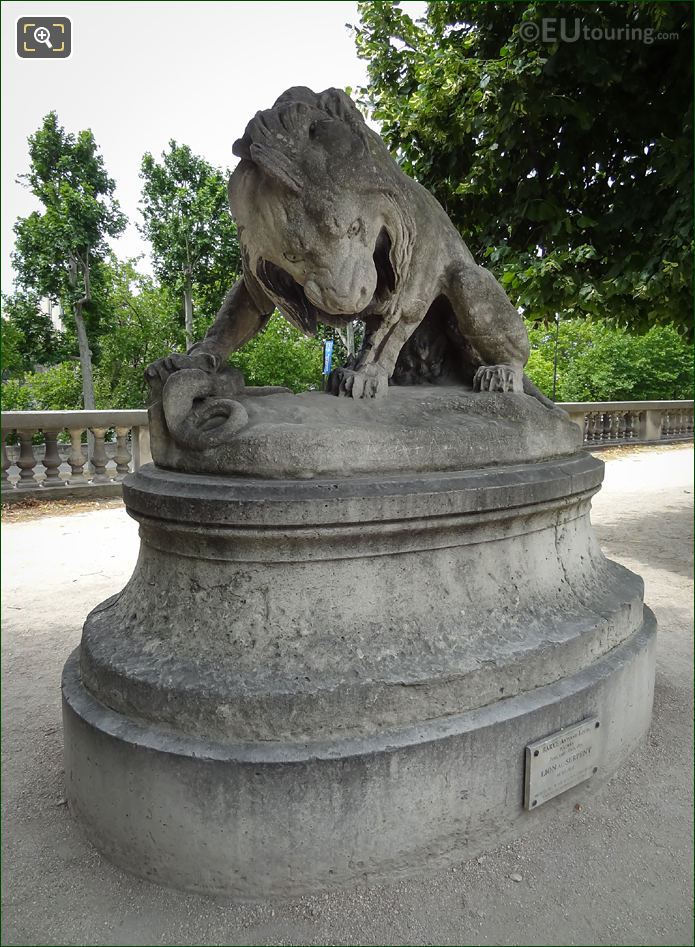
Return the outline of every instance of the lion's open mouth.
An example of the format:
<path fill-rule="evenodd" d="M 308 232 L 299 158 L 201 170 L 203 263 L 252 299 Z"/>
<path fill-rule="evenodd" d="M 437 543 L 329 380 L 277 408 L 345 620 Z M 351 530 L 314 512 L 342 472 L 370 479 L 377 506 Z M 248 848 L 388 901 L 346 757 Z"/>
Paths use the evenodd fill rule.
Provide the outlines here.
<path fill-rule="evenodd" d="M 396 276 L 391 263 L 391 240 L 386 228 L 382 228 L 376 242 L 373 258 L 377 276 L 377 286 L 371 301 L 362 311 L 354 313 L 330 314 L 311 303 L 305 294 L 302 286 L 283 268 L 267 260 L 260 260 L 257 266 L 256 276 L 275 299 L 280 301 L 280 307 L 295 325 L 303 331 L 311 334 L 315 333 L 319 322 L 341 328 L 354 319 L 363 317 L 392 294 L 395 288 Z"/>

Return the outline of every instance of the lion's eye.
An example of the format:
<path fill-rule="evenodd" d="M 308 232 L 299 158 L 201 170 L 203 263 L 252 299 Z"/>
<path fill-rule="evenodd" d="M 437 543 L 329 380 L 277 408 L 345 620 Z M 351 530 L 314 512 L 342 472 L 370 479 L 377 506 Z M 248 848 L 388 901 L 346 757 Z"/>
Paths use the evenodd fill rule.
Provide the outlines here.
<path fill-rule="evenodd" d="M 283 255 L 286 260 L 292 263 L 300 263 L 303 259 L 302 254 L 290 253 L 285 252 Z"/>
<path fill-rule="evenodd" d="M 347 234 L 351 237 L 357 235 L 360 231 L 362 227 L 361 219 L 357 219 L 349 226 Z"/>

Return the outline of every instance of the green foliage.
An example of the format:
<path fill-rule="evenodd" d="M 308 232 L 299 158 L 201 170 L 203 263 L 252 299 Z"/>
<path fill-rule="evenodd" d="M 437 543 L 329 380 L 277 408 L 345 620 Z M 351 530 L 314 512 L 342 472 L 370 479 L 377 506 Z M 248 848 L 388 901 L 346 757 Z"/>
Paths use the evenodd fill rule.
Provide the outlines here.
<path fill-rule="evenodd" d="M 77 361 L 67 361 L 55 365 L 43 372 L 29 374 L 21 381 L 13 379 L 2 383 L 2 410 L 76 410 L 82 408 L 82 390 L 80 366 Z"/>
<path fill-rule="evenodd" d="M 672 326 L 655 326 L 642 335 L 586 319 L 571 319 L 560 322 L 558 341 L 557 401 L 623 401 L 689 399 L 693 397 L 693 361 L 691 349 Z M 529 325 L 531 354 L 526 370 L 530 378 L 546 393 L 552 393 L 555 344 L 555 326 Z"/>
<path fill-rule="evenodd" d="M 30 410 L 30 394 L 28 389 L 20 379 L 9 379 L 2 381 L 0 402 L 3 411 L 18 410 Z"/>
<path fill-rule="evenodd" d="M 296 392 L 313 388 L 320 388 L 322 379 L 323 347 L 321 341 L 315 338 L 308 338 L 288 323 L 279 313 L 275 312 L 264 331 L 231 356 L 230 362 L 243 371 L 248 385 L 282 385 Z"/>
<path fill-rule="evenodd" d="M 436 195 L 469 243 L 475 256 L 495 271 L 513 302 L 534 319 L 588 315 L 643 330 L 654 324 L 672 324 L 690 333 L 692 325 L 692 5 L 684 2 L 430 2 L 425 20 L 414 23 L 394 2 L 360 2 L 361 25 L 355 30 L 358 54 L 368 61 L 369 87 L 361 93 L 403 167 Z M 541 24 L 549 18 L 564 19 L 571 36 L 576 19 L 589 28 L 646 30 L 679 34 L 679 39 L 655 41 L 580 38 L 575 42 L 543 42 L 542 35 L 529 41 L 521 23 Z"/>
<path fill-rule="evenodd" d="M 70 347 L 63 335 L 55 329 L 50 317 L 40 309 L 38 295 L 30 292 L 17 292 L 2 297 L 2 372 L 16 375 L 28 371 L 32 371 L 36 365 L 48 366 L 61 361 L 70 353 Z"/>
<path fill-rule="evenodd" d="M 153 361 L 183 347 L 180 308 L 170 291 L 160 286 L 151 278 L 138 273 L 135 267 L 137 260 L 119 261 L 112 255 L 103 268 L 103 281 L 108 310 L 108 332 L 101 339 L 99 363 L 96 370 L 97 384 L 97 401 L 107 401 L 99 407 L 124 408 L 144 407 L 148 398 L 144 375 L 145 368 Z"/>
<path fill-rule="evenodd" d="M 29 138 L 30 171 L 20 178 L 42 205 L 42 211 L 36 211 L 15 223 L 16 244 L 12 258 L 20 286 L 52 301 L 59 301 L 64 312 L 73 312 L 76 338 L 82 369 L 83 403 L 85 407 L 93 407 L 95 398 L 90 341 L 99 327 L 101 293 L 98 286 L 100 265 L 108 251 L 108 238 L 118 236 L 125 228 L 126 220 L 113 196 L 115 184 L 108 176 L 90 130 L 81 131 L 76 136 L 68 133 L 59 125 L 56 113 L 52 112 L 46 116 L 40 129 Z"/>
<path fill-rule="evenodd" d="M 141 209 L 143 224 L 139 229 L 151 243 L 155 273 L 165 286 L 180 294 L 190 282 L 197 308 L 208 318 L 215 314 L 224 296 L 235 280 L 240 270 L 240 258 L 236 229 L 227 205 L 227 173 L 213 167 L 204 159 L 193 154 L 190 148 L 171 140 L 159 164 L 149 152 L 143 156 L 141 170 L 143 185 Z"/>
<path fill-rule="evenodd" d="M 69 311 L 76 297 L 82 295 L 84 287 L 71 285 L 70 266 L 88 267 L 104 258 L 108 250 L 106 239 L 117 236 L 124 230 L 126 221 L 113 194 L 116 185 L 108 176 L 91 131 L 85 130 L 75 135 L 68 133 L 60 126 L 55 112 L 50 112 L 37 132 L 29 138 L 30 171 L 20 178 L 44 207 L 15 223 L 16 245 L 12 258 L 20 285 L 35 292 L 39 296 L 62 302 L 64 311 Z"/>
<path fill-rule="evenodd" d="M 24 335 L 14 322 L 4 316 L 0 320 L 0 364 L 3 378 L 20 375 L 24 369 L 25 363 L 24 350 Z"/>

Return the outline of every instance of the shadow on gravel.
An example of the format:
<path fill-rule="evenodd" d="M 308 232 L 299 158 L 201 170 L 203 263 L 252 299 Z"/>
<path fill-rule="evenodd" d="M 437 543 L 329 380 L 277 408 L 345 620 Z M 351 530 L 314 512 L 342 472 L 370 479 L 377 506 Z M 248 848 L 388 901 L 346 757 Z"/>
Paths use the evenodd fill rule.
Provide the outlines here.
<path fill-rule="evenodd" d="M 630 530 L 629 553 L 631 561 L 645 566 L 665 570 L 690 579 L 693 575 L 693 508 L 691 495 L 684 495 L 682 504 L 669 506 L 661 510 L 646 509 L 629 513 Z M 625 539 L 625 520 L 607 521 L 602 518 L 593 524 L 606 556 L 619 558 L 623 557 L 628 549 Z"/>

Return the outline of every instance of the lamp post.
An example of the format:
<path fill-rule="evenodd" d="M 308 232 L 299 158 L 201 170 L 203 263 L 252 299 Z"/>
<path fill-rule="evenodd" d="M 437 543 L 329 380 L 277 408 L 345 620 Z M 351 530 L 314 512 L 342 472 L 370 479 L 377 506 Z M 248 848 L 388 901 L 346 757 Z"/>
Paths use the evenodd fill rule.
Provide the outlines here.
<path fill-rule="evenodd" d="M 555 335 L 554 358 L 553 380 L 552 401 L 555 402 L 556 398 L 557 371 L 558 359 L 559 328 L 560 326 L 560 317 L 559 313 L 555 313 L 555 320 L 556 330 Z"/>

